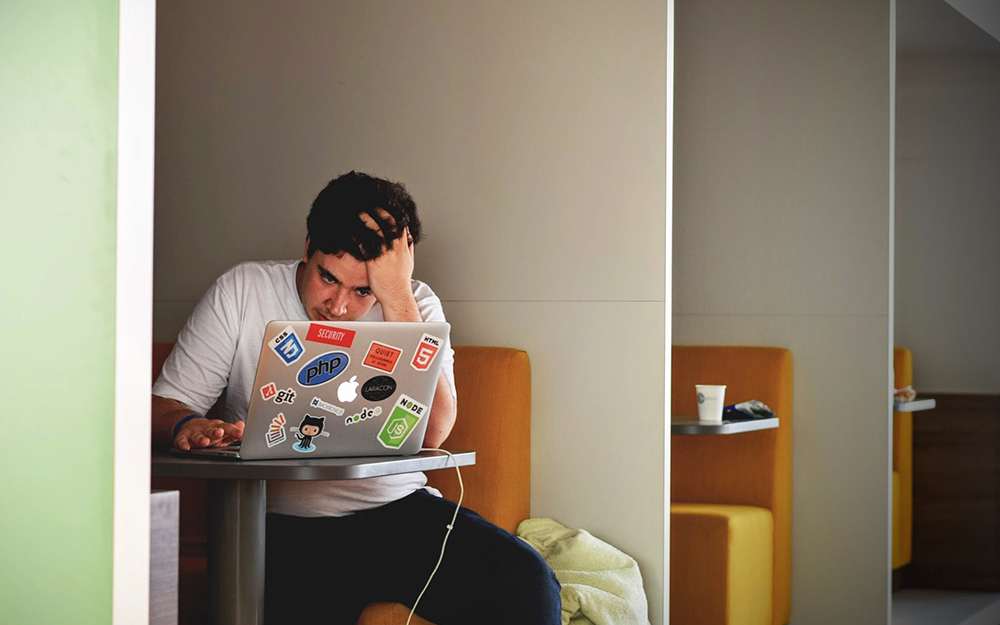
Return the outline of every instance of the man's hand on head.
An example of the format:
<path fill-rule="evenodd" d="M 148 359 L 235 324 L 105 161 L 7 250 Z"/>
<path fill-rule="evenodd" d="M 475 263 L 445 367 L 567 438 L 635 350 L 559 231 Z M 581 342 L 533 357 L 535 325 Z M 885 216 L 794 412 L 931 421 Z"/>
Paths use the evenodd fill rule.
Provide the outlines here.
<path fill-rule="evenodd" d="M 420 315 L 410 284 L 414 266 L 414 247 L 408 228 L 404 228 L 400 236 L 392 241 L 391 249 L 387 243 L 383 243 L 381 256 L 366 263 L 368 282 L 374 296 L 382 306 L 383 314 L 386 321 L 421 321 Z M 376 232 L 385 240 L 385 235 L 374 220 L 368 214 L 362 214 L 361 218 L 369 228 Z M 380 216 L 394 226 L 394 220 L 387 212 L 381 211 Z"/>
<path fill-rule="evenodd" d="M 218 447 L 224 447 L 243 438 L 244 425 L 242 421 L 232 424 L 217 419 L 197 418 L 186 421 L 172 442 L 174 446 L 184 450 L 189 450 L 193 448 Z"/>

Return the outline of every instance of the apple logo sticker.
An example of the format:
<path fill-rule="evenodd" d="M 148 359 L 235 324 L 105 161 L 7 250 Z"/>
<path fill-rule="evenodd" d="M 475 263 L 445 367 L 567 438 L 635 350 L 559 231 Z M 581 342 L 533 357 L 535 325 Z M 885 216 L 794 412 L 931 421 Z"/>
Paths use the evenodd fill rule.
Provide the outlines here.
<path fill-rule="evenodd" d="M 349 403 L 355 400 L 357 396 L 357 388 L 359 384 L 356 380 L 358 376 L 355 375 L 348 381 L 342 383 L 338 388 L 338 400 L 344 403 Z"/>

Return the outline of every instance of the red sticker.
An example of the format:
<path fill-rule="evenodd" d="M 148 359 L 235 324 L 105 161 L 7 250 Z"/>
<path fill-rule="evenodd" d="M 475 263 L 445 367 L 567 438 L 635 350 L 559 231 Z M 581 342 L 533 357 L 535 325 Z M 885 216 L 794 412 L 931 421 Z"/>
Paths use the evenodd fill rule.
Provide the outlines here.
<path fill-rule="evenodd" d="M 425 333 L 418 344 L 411 365 L 414 369 L 421 371 L 427 370 L 433 361 L 438 352 L 443 345 L 443 340 Z"/>
<path fill-rule="evenodd" d="M 392 373 L 402 352 L 400 349 L 373 341 L 363 362 L 365 366 L 389 373 Z"/>
<path fill-rule="evenodd" d="M 262 396 L 265 401 L 276 395 L 277 391 L 275 383 L 272 382 L 265 386 L 260 389 Z"/>
<path fill-rule="evenodd" d="M 356 331 L 317 324 L 311 324 L 308 331 L 306 339 L 313 342 L 318 342 L 348 348 L 352 346 Z"/>

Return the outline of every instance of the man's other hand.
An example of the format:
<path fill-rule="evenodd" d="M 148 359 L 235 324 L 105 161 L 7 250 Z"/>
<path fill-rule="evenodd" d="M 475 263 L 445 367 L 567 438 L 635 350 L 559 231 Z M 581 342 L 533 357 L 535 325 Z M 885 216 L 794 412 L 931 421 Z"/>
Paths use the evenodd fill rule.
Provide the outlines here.
<path fill-rule="evenodd" d="M 223 447 L 243 438 L 244 425 L 242 421 L 232 424 L 217 419 L 197 418 L 188 421 L 184 424 L 173 441 L 173 445 L 183 450 L 189 450 L 192 448 Z"/>
<path fill-rule="evenodd" d="M 390 321 L 419 321 L 420 318 L 410 283 L 414 266 L 414 248 L 408 228 L 404 228 L 400 236 L 392 241 L 391 248 L 384 242 L 381 256 L 366 262 L 368 282 L 374 296 L 381 303 L 385 320 Z M 384 240 L 385 236 L 375 221 L 369 215 L 362 213 L 361 218 L 369 228 L 378 233 Z M 394 224 L 392 217 L 383 210 L 379 216 Z"/>

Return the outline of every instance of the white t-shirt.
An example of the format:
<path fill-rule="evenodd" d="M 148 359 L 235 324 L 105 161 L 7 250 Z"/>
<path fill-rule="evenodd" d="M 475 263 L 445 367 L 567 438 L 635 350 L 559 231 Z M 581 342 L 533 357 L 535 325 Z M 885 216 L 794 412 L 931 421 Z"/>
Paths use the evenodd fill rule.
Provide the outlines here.
<path fill-rule="evenodd" d="M 272 320 L 309 320 L 296 289 L 295 275 L 299 260 L 242 263 L 226 272 L 207 291 L 187 321 L 153 388 L 153 394 L 178 401 L 195 412 L 206 414 L 219 398 L 222 420 L 233 423 L 246 419 L 260 351 L 266 326 Z M 296 516 L 344 516 L 356 511 L 373 508 L 400 499 L 420 488 L 439 494 L 427 485 L 423 472 L 345 481 L 269 481 L 267 488 L 267 511 Z M 445 318 L 440 300 L 426 284 L 412 279 L 411 285 L 423 321 L 444 322 Z M 454 393 L 453 361 L 454 354 L 449 341 L 442 352 L 442 369 Z M 360 321 L 382 321 L 384 316 L 378 302 Z"/>

